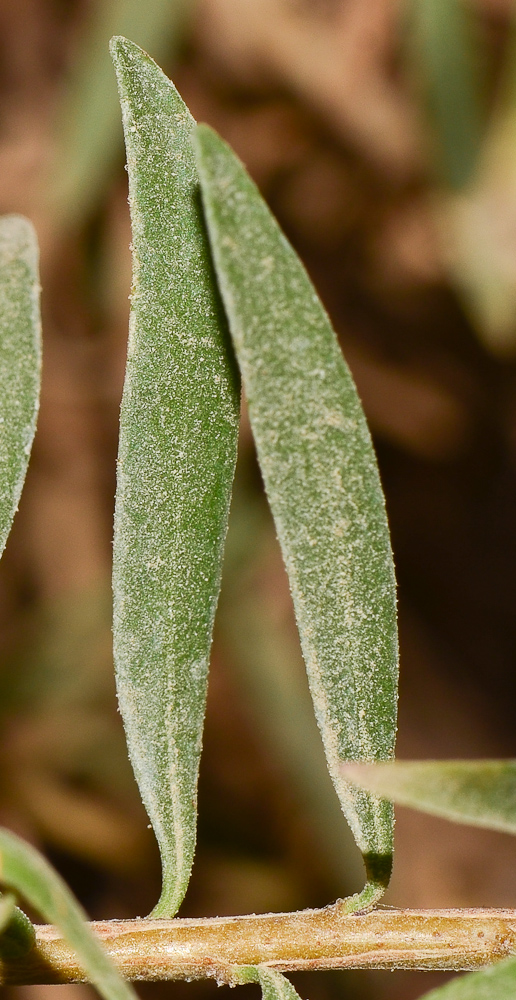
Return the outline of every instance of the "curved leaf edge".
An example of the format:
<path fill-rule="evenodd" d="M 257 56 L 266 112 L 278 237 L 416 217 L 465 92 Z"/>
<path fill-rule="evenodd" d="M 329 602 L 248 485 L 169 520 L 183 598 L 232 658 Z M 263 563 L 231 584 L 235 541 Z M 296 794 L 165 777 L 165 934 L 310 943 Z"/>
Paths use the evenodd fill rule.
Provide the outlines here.
<path fill-rule="evenodd" d="M 263 206 L 263 201 L 233 152 L 214 130 L 205 125 L 198 125 L 194 138 L 206 223 L 210 239 L 215 269 L 226 308 L 234 343 L 245 383 L 252 372 L 251 363 L 252 348 L 244 335 L 243 306 L 235 305 L 237 277 L 232 272 L 232 261 L 225 261 L 225 248 L 232 246 L 236 250 L 232 230 L 228 232 L 219 218 L 219 210 L 223 200 L 232 198 L 242 206 L 247 199 Z M 373 906 L 380 899 L 388 884 L 392 863 L 392 810 L 376 796 L 364 796 L 342 778 L 339 765 L 345 757 L 341 752 L 339 760 L 333 759 L 336 740 L 330 719 L 321 721 L 319 712 L 318 721 L 322 732 L 329 770 L 343 809 L 365 861 L 368 881 L 362 893 L 349 899 L 350 912 Z M 285 251 L 288 257 L 287 270 L 297 261 L 303 293 L 310 288 L 310 307 L 319 302 L 322 324 L 331 331 L 331 324 L 295 252 L 288 244 L 272 215 L 268 222 L 269 210 L 260 209 L 260 220 L 255 237 L 261 239 L 260 252 L 264 252 L 266 241 L 269 256 L 260 262 L 273 270 L 273 260 L 281 271 Z M 274 487 L 269 483 L 268 492 L 291 584 L 301 638 L 311 632 L 296 602 L 296 593 L 299 597 L 293 556 L 282 531 L 282 515 L 277 502 L 273 502 Z M 265 452 L 265 439 L 270 440 L 264 432 L 265 417 L 255 414 L 254 436 L 260 423 L 261 442 L 263 454 L 260 459 L 263 474 L 272 462 L 270 454 Z M 393 752 L 394 733 L 391 733 L 388 755 L 381 741 L 381 749 L 369 750 L 357 749 L 356 759 L 388 758 Z M 312 670 L 308 669 L 313 698 L 327 704 L 328 692 L 322 693 L 322 678 L 311 676 L 315 669 L 312 661 Z M 306 664 L 313 660 L 313 650 L 303 647 Z M 364 728 L 365 708 L 360 714 L 360 733 Z M 241 230 L 253 224 L 250 219 L 241 221 Z M 335 337 L 335 349 L 331 351 L 342 360 Z M 247 387 L 251 407 L 251 383 Z M 277 248 L 279 255 L 277 263 L 273 255 Z M 361 410 L 358 398 L 354 409 Z M 231 185 L 235 172 L 234 191 Z M 389 663 L 389 681 L 392 667 Z M 242 181 L 242 189 L 236 187 Z M 254 385 L 255 396 L 258 388 Z"/>
<path fill-rule="evenodd" d="M 458 823 L 516 835 L 516 760 L 483 759 L 479 760 L 454 760 L 400 761 L 365 764 L 350 762 L 342 764 L 343 775 L 358 787 L 378 795 L 399 805 Z"/>
<path fill-rule="evenodd" d="M 188 886 L 195 852 L 198 775 L 210 652 L 237 449 L 239 414 L 239 385 L 201 213 L 191 136 L 196 123 L 173 84 L 141 47 L 121 36 L 113 37 L 110 46 L 118 81 L 126 141 L 133 240 L 133 289 L 128 358 L 121 411 L 113 567 L 115 671 L 120 709 L 135 777 L 158 842 L 162 865 L 162 892 L 151 917 L 172 918 L 178 910 Z"/>
<path fill-rule="evenodd" d="M 74 950 L 87 977 L 105 1000 L 137 1000 L 137 996 L 130 984 L 124 981 L 98 939 L 94 935 L 87 923 L 87 916 L 62 878 L 36 849 L 8 830 L 0 827 L 0 883 L 22 895 L 47 922 L 57 925 L 65 939 Z"/>
<path fill-rule="evenodd" d="M 232 970 L 232 985 L 242 985 L 255 982 L 261 986 L 263 1000 L 300 1000 L 299 995 L 288 978 L 276 969 L 263 965 L 245 966 Z"/>
<path fill-rule="evenodd" d="M 18 273 L 14 282 L 0 270 L 0 322 L 3 308 L 9 312 L 13 304 L 13 292 L 18 292 L 25 308 L 30 314 L 30 331 L 25 331 L 24 356 L 18 358 L 20 372 L 32 381 L 30 405 L 26 414 L 20 453 L 12 456 L 18 471 L 16 482 L 7 483 L 8 494 L 7 501 L 2 495 L 2 506 L 6 508 L 1 512 L 0 557 L 4 550 L 19 503 L 25 480 L 34 437 L 39 409 L 41 377 L 41 331 L 39 265 L 39 249 L 37 235 L 33 225 L 29 219 L 20 214 L 8 214 L 0 217 L 0 262 L 6 266 L 13 263 L 24 265 L 26 272 L 22 282 Z M 7 371 L 6 376 L 12 380 L 12 375 Z M 27 351 L 29 338 L 31 351 Z"/>

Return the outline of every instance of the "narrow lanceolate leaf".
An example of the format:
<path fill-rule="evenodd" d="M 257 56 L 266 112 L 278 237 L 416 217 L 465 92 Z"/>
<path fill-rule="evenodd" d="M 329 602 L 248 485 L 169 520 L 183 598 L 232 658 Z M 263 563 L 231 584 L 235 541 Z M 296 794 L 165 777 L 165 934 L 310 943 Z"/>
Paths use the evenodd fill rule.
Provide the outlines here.
<path fill-rule="evenodd" d="M 262 990 L 262 996 L 263 1000 L 300 1000 L 299 995 L 288 979 L 281 973 L 276 970 L 263 966 L 259 965 L 257 966 L 249 966 L 243 967 L 236 972 L 235 977 L 241 984 L 250 983 L 260 983 Z"/>
<path fill-rule="evenodd" d="M 38 249 L 36 235 L 30 221 L 20 216 L 7 216 L 0 219 L 0 555 L 4 548 L 19 501 L 25 477 L 35 429 L 39 400 L 41 357 L 41 330 L 39 304 Z"/>
<path fill-rule="evenodd" d="M 0 882 L 23 896 L 46 921 L 57 926 L 65 939 L 74 949 L 87 978 L 94 984 L 105 1000 L 137 1000 L 136 994 L 130 985 L 122 979 L 98 940 L 94 936 L 86 922 L 86 915 L 62 879 L 39 852 L 9 831 L 0 828 Z"/>
<path fill-rule="evenodd" d="M 349 764 L 343 766 L 343 773 L 359 786 L 403 805 L 457 822 L 516 834 L 516 760 L 459 760 L 455 761 L 398 762 L 373 765 L 374 766 Z"/>
<path fill-rule="evenodd" d="M 443 986 L 431 991 L 423 996 L 420 1000 L 509 1000 L 516 995 L 516 959 L 511 957 L 496 964 L 475 972 L 455 978 Z"/>
<path fill-rule="evenodd" d="M 357 393 L 328 319 L 304 269 L 238 159 L 213 131 L 201 125 L 195 136 L 205 212 L 217 274 L 244 383 L 258 455 L 290 581 L 299 630 L 318 722 L 322 733 L 329 769 L 346 815 L 365 859 L 370 884 L 360 902 L 364 906 L 388 880 L 392 854 L 392 806 L 350 785 L 339 767 L 344 760 L 372 761 L 392 758 L 396 723 L 397 656 L 394 574 L 384 502 L 371 441 Z"/>
<path fill-rule="evenodd" d="M 232 365 L 223 310 L 218 299 L 201 212 L 191 138 L 195 123 L 178 93 L 154 62 L 134 44 L 119 37 L 111 42 L 122 106 L 128 161 L 130 204 L 133 232 L 133 288 L 127 367 L 121 412 L 114 548 L 114 644 L 118 693 L 133 768 L 162 853 L 163 891 L 154 916 L 174 916 L 188 884 L 195 844 L 196 792 L 206 693 L 207 671 L 236 453 L 238 410 L 237 377 Z"/>

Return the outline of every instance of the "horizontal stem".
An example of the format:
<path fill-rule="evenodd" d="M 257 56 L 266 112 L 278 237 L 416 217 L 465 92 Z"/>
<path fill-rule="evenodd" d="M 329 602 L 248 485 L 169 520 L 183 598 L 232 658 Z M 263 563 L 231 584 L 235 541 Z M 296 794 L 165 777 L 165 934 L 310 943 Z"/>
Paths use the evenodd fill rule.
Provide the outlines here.
<path fill-rule="evenodd" d="M 286 913 L 217 918 L 160 920 L 136 920 L 93 922 L 91 926 L 126 979 L 147 981 L 214 978 L 220 983 L 234 983 L 236 966 L 264 964 L 282 971 L 365 968 L 384 969 L 469 970 L 491 963 L 516 951 L 516 909 L 415 910 L 380 908 L 366 914 L 345 915 L 339 902 L 323 909 Z M 7 984 L 81 982 L 85 978 L 72 950 L 55 927 L 45 924 L 36 928 L 36 946 L 28 956 L 16 962 L 0 961 L 0 981 Z"/>

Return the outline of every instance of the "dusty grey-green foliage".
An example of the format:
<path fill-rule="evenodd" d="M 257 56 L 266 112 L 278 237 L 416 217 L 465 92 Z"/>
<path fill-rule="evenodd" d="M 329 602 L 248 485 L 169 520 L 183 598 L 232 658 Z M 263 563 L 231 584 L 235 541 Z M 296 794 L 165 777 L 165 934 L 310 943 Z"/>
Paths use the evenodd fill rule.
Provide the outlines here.
<path fill-rule="evenodd" d="M 9 831 L 0 828 L 0 882 L 23 896 L 45 920 L 56 925 L 65 939 L 74 949 L 87 979 L 91 981 L 106 1000 L 138 1000 L 131 986 L 123 980 L 105 951 L 88 926 L 86 915 L 62 879 L 39 852 Z"/>
<path fill-rule="evenodd" d="M 196 133 L 197 160 L 213 257 L 249 405 L 249 414 L 265 484 L 287 568 L 310 685 L 330 771 L 343 808 L 365 860 L 371 882 L 386 882 L 392 850 L 392 806 L 350 785 L 339 767 L 343 760 L 374 761 L 393 757 L 396 724 L 397 688 L 397 641 L 394 574 L 384 502 L 373 448 L 359 398 L 328 318 L 302 265 L 237 157 L 210 128 L 200 125 Z"/>
<path fill-rule="evenodd" d="M 38 249 L 36 235 L 30 222 L 21 216 L 6 216 L 0 219 L 0 555 L 4 548 L 19 501 L 27 469 L 37 419 L 41 370 L 41 329 L 39 303 Z"/>
<path fill-rule="evenodd" d="M 400 804 L 458 822 L 516 834 L 516 760 L 459 760 L 455 761 L 399 761 L 371 766 L 355 765 L 344 765 L 343 772 L 359 786 L 382 795 Z"/>
<path fill-rule="evenodd" d="M 188 884 L 195 844 L 197 780 L 205 706 L 208 663 L 236 454 L 239 395 L 222 306 L 218 298 L 202 217 L 191 139 L 195 122 L 175 89 L 154 62 L 134 44 L 118 37 L 111 42 L 122 107 L 129 176 L 129 195 L 133 235 L 133 287 L 126 377 L 121 412 L 114 550 L 114 644 L 118 694 L 133 768 L 161 850 L 164 890 L 153 915 L 174 916 Z"/>

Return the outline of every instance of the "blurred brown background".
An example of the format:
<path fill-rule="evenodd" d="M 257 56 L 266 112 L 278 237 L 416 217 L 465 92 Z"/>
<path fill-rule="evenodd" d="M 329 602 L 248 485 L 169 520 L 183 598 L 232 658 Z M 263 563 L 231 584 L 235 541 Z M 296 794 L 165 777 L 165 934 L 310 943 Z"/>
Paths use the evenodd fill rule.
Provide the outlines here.
<path fill-rule="evenodd" d="M 44 849 L 95 919 L 145 915 L 160 892 L 157 854 L 127 761 L 115 698 L 110 645 L 110 559 L 118 410 L 123 378 L 130 278 L 127 190 L 115 81 L 106 50 L 110 35 L 122 32 L 145 47 L 171 75 L 195 117 L 214 125 L 242 157 L 304 261 L 336 326 L 374 434 L 387 499 L 399 584 L 402 671 L 399 750 L 401 758 L 514 756 L 516 525 L 516 12 L 510 0 L 60 0 L 0 0 L 0 212 L 24 212 L 35 222 L 41 242 L 45 366 L 41 413 L 26 489 L 0 569 L 0 821 Z M 213 658 L 200 789 L 199 848 L 183 915 L 225 914 L 320 905 L 361 887 L 362 870 L 327 776 L 304 678 L 285 578 L 244 417 L 239 470 Z M 400 809 L 397 827 L 397 861 L 387 904 L 415 906 L 516 905 L 516 849 L 510 837 L 467 829 Z M 315 1000 L 350 997 L 411 1000 L 443 978 L 417 973 L 330 973 L 295 978 L 302 996 Z M 141 987 L 141 996 L 208 1000 L 216 987 L 209 983 Z M 87 987 L 18 987 L 7 1000 L 47 1000 L 51 988 L 64 1000 L 85 1000 Z"/>

